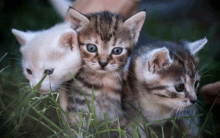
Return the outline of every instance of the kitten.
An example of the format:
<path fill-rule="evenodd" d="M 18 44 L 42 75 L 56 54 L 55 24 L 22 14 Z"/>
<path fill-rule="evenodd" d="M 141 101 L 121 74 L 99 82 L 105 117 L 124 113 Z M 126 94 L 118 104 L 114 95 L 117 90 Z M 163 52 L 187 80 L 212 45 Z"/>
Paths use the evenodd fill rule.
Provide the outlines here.
<path fill-rule="evenodd" d="M 91 105 L 92 87 L 94 85 L 94 95 L 95 99 L 94 102 L 96 113 L 98 120 L 104 120 L 103 112 L 106 112 L 107 117 L 116 118 L 117 115 L 121 116 L 123 114 L 112 105 L 114 105 L 119 108 L 121 108 L 121 98 L 122 82 L 122 78 L 124 74 L 123 67 L 125 66 L 128 57 L 131 53 L 135 44 L 137 43 L 140 31 L 143 25 L 145 18 L 147 12 L 143 11 L 139 12 L 126 20 L 119 15 L 114 14 L 106 11 L 85 15 L 78 12 L 74 9 L 70 8 L 68 12 L 70 23 L 71 21 L 72 28 L 76 30 L 78 34 L 78 40 L 82 58 L 82 66 L 79 71 L 76 75 L 76 79 L 86 96 Z M 68 91 L 66 97 L 68 101 L 66 110 L 72 119 L 67 121 L 71 124 L 76 122 L 72 114 L 76 114 L 76 109 L 83 110 L 88 113 L 89 111 L 87 107 L 86 102 L 76 83 L 72 83 L 73 90 L 76 103 L 74 105 L 72 94 Z"/>
<path fill-rule="evenodd" d="M 34 32 L 29 31 L 25 32 L 14 29 L 12 29 L 12 32 L 15 36 L 21 46 L 20 51 L 22 55 L 22 64 L 23 72 L 25 76 L 29 81 L 31 87 L 35 87 L 47 72 L 49 74 L 38 88 L 43 94 L 47 94 L 52 91 L 56 91 L 60 87 L 63 82 L 71 80 L 71 77 L 69 73 L 76 74 L 79 69 L 81 65 L 81 57 L 78 45 L 77 35 L 75 31 L 71 28 L 69 23 L 61 23 L 63 24 L 58 24 L 51 28 L 50 29 Z"/>
<path fill-rule="evenodd" d="M 132 57 L 129 63 L 128 74 L 126 80 L 125 86 L 123 92 L 123 97 L 126 101 L 130 103 L 139 109 L 139 104 L 140 104 L 142 112 L 148 122 L 159 120 L 166 118 L 170 118 L 175 116 L 177 112 L 183 112 L 191 107 L 197 100 L 196 91 L 198 87 L 200 78 L 199 73 L 198 75 L 199 62 L 198 58 L 195 56 L 198 51 L 202 49 L 207 42 L 206 38 L 193 42 L 188 42 L 184 41 L 180 43 L 174 43 L 170 42 L 162 41 L 151 43 L 141 47 L 136 51 L 132 55 Z M 137 115 L 140 122 L 142 120 L 137 111 L 125 102 L 123 102 L 123 110 L 134 119 Z M 142 137 L 146 137 L 144 132 L 142 130 Z M 167 120 L 162 123 L 166 124 Z M 159 123 L 154 125 L 161 125 Z"/>

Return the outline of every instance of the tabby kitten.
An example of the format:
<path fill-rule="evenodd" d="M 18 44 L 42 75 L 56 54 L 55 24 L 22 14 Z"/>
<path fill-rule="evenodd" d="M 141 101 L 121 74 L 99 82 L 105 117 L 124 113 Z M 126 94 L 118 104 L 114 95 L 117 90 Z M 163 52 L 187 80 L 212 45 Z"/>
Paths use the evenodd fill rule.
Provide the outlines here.
<path fill-rule="evenodd" d="M 126 85 L 123 91 L 123 97 L 127 102 L 123 102 L 123 108 L 128 114 L 134 118 L 138 116 L 139 120 L 142 121 L 141 117 L 136 114 L 138 114 L 136 110 L 126 103 L 128 102 L 134 105 L 137 108 L 139 108 L 139 102 L 141 107 L 142 112 L 148 122 L 150 122 L 166 118 L 170 118 L 175 116 L 177 112 L 182 112 L 190 108 L 197 100 L 196 91 L 198 87 L 200 78 L 199 73 L 198 75 L 199 61 L 195 55 L 198 51 L 202 49 L 207 42 L 206 38 L 200 40 L 193 42 L 189 42 L 183 41 L 179 43 L 168 42 L 164 41 L 155 42 L 141 47 L 134 52 L 130 61 L 130 65 L 128 69 L 128 74 L 126 80 Z M 145 132 L 141 131 L 142 137 L 146 137 Z M 164 125 L 169 121 L 164 121 L 163 123 Z"/>
<path fill-rule="evenodd" d="M 114 118 L 118 115 L 122 115 L 123 114 L 112 105 L 114 105 L 119 108 L 121 107 L 121 102 L 122 78 L 124 73 L 123 68 L 125 66 L 128 57 L 131 53 L 135 44 L 137 43 L 140 31 L 143 25 L 145 19 L 146 13 L 145 11 L 141 11 L 126 20 L 119 15 L 114 14 L 106 11 L 102 12 L 94 13 L 88 15 L 84 15 L 78 12 L 74 9 L 70 8 L 68 12 L 70 22 L 72 23 L 72 28 L 76 30 L 78 34 L 78 40 L 81 53 L 82 61 L 82 66 L 80 70 L 76 75 L 76 79 L 79 85 L 87 97 L 87 98 L 91 105 L 92 87 L 94 85 L 94 93 L 95 101 L 94 101 L 97 118 L 100 120 L 104 120 L 103 112 L 105 112 L 108 117 Z M 76 103 L 74 105 L 72 94 L 69 92 L 66 93 L 66 101 L 64 109 L 70 114 L 71 120 L 66 120 L 70 123 L 74 123 L 76 121 L 71 114 L 75 114 L 77 109 L 83 110 L 88 113 L 89 111 L 87 107 L 86 102 L 79 88 L 76 83 L 72 83 L 73 90 Z"/>

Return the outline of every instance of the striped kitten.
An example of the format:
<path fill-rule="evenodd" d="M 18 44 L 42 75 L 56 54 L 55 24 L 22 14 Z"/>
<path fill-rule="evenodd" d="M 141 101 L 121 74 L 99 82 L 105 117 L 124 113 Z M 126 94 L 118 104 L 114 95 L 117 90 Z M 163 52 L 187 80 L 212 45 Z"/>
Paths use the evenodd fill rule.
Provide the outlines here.
<path fill-rule="evenodd" d="M 94 86 L 94 93 L 95 101 L 94 101 L 97 118 L 100 120 L 104 120 L 103 113 L 105 111 L 107 116 L 115 119 L 117 115 L 121 115 L 120 111 L 116 109 L 113 105 L 119 108 L 121 107 L 121 98 L 122 82 L 122 78 L 124 74 L 123 67 L 125 66 L 128 57 L 131 53 L 135 44 L 137 43 L 140 31 L 143 25 L 145 18 L 147 12 L 143 11 L 139 12 L 126 20 L 119 15 L 114 14 L 106 11 L 87 15 L 84 15 L 71 8 L 70 8 L 68 12 L 70 22 L 72 23 L 72 27 L 77 31 L 78 35 L 78 40 L 80 48 L 82 59 L 82 66 L 80 70 L 75 77 L 80 86 L 87 97 L 88 100 L 91 104 L 92 86 Z M 76 83 L 72 83 L 73 90 L 75 98 L 77 104 L 75 105 L 71 93 L 67 91 L 65 107 L 62 107 L 71 115 L 76 113 L 76 106 L 79 110 L 84 109 L 85 112 L 89 112 L 87 107 L 86 102 Z M 77 120 L 72 119 L 67 121 L 70 123 L 74 123 Z"/>
<path fill-rule="evenodd" d="M 22 64 L 23 72 L 25 76 L 29 81 L 31 87 L 35 87 L 47 72 L 48 75 L 37 89 L 44 94 L 48 94 L 52 91 L 56 91 L 60 87 L 63 82 L 71 80 L 70 71 L 74 76 L 80 68 L 81 64 L 81 57 L 78 45 L 77 35 L 75 31 L 70 27 L 70 23 L 62 23 L 54 26 L 49 29 L 40 31 L 34 32 L 29 31 L 25 32 L 14 29 L 12 29 L 12 33 L 14 34 L 21 46 L 20 50 L 22 55 Z"/>
<path fill-rule="evenodd" d="M 200 78 L 199 73 L 198 75 L 199 61 L 195 55 L 198 51 L 202 49 L 207 42 L 206 38 L 193 42 L 187 42 L 175 43 L 163 41 L 155 42 L 139 48 L 138 50 L 134 52 L 130 61 L 130 65 L 128 70 L 128 74 L 126 80 L 126 85 L 123 91 L 123 98 L 127 101 L 132 104 L 137 108 L 139 108 L 139 102 L 141 107 L 142 112 L 148 122 L 150 122 L 161 119 L 174 117 L 178 113 L 176 112 L 182 113 L 186 110 L 190 108 L 197 100 L 196 91 L 198 87 Z M 123 108 L 130 116 L 134 118 L 138 114 L 134 108 L 124 102 L 123 103 Z M 192 127 L 188 134 L 189 136 L 193 129 L 194 132 L 190 135 L 196 135 L 196 127 Z M 182 122 L 187 125 L 188 121 L 187 119 Z M 164 121 L 163 124 L 169 124 L 169 121 Z M 144 132 L 142 131 L 142 136 L 146 137 Z M 142 120 L 140 116 L 138 116 L 139 120 Z M 169 134 L 166 131 L 165 134 Z"/>

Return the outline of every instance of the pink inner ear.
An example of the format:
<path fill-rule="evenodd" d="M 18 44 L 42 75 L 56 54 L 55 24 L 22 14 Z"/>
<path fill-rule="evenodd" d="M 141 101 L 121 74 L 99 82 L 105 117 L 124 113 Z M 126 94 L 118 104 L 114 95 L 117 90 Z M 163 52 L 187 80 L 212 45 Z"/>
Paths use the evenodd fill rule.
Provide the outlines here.
<path fill-rule="evenodd" d="M 153 64 L 155 64 L 155 70 L 159 70 L 166 66 L 169 62 L 168 63 L 169 60 L 167 56 L 167 53 L 160 53 L 159 55 L 158 53 L 153 61 Z"/>
<path fill-rule="evenodd" d="M 69 47 L 72 49 L 73 47 L 78 45 L 78 42 L 76 34 L 72 32 L 68 32 L 63 34 L 62 34 L 60 38 L 60 46 Z"/>
<path fill-rule="evenodd" d="M 153 59 L 149 61 L 148 66 L 148 70 L 153 73 L 162 69 L 170 63 L 170 58 L 169 60 L 168 53 L 166 52 L 158 52 L 151 58 Z"/>

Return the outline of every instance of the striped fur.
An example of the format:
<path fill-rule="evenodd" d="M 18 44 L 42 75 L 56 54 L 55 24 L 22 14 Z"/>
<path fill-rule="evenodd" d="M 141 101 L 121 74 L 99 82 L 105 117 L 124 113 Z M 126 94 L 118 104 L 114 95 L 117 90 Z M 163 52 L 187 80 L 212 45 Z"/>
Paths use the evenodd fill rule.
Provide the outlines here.
<path fill-rule="evenodd" d="M 80 87 L 81 87 L 89 102 L 91 105 L 92 87 L 94 85 L 94 93 L 95 101 L 94 101 L 97 118 L 100 120 L 104 120 L 103 112 L 105 112 L 110 121 L 118 116 L 122 118 L 122 113 L 114 107 L 121 108 L 121 95 L 124 72 L 123 69 L 127 61 L 128 57 L 131 53 L 139 35 L 140 30 L 144 22 L 145 16 L 145 12 L 138 13 L 128 19 L 133 18 L 133 21 L 127 20 L 120 16 L 106 11 L 92 14 L 88 15 L 83 15 L 73 9 L 70 9 L 69 18 L 72 23 L 72 27 L 78 32 L 78 40 L 81 53 L 82 61 L 82 66 L 80 70 L 75 77 Z M 89 111 L 87 107 L 86 102 L 77 84 L 72 81 L 72 86 L 75 100 L 76 104 L 74 102 L 71 92 L 66 91 L 66 101 L 68 101 L 68 107 L 64 107 L 69 114 L 76 114 L 77 109 L 82 110 L 88 113 Z M 89 52 L 88 47 L 90 45 L 96 46 L 97 50 L 94 52 Z M 114 54 L 113 49 L 116 48 L 122 49 L 121 54 Z M 76 120 L 72 119 L 71 120 L 67 120 L 70 124 L 75 123 Z M 134 21 L 133 28 L 129 26 Z M 101 65 L 104 61 L 105 65 Z"/>
<path fill-rule="evenodd" d="M 199 85 L 195 86 L 197 82 L 200 78 L 198 74 L 198 59 L 195 55 L 195 51 L 190 51 L 190 49 L 186 43 L 176 43 L 160 41 L 161 42 L 155 42 L 139 48 L 133 53 L 127 77 L 125 81 L 125 86 L 123 92 L 123 99 L 124 99 L 138 108 L 139 107 L 138 102 L 141 106 L 142 112 L 146 118 L 150 122 L 166 118 L 170 118 L 175 116 L 177 112 L 182 112 L 190 108 L 193 103 L 197 99 L 196 94 L 196 90 Z M 125 102 L 123 105 L 123 110 L 133 117 L 134 117 L 138 114 L 135 109 L 130 106 Z M 174 87 L 180 84 L 184 84 L 184 88 L 179 92 Z M 203 41 L 203 45 L 200 45 L 199 49 L 201 49 L 207 41 L 205 38 Z M 144 132 L 142 132 L 142 136 L 145 136 Z M 142 120 L 140 116 L 139 115 L 139 120 Z M 163 124 L 167 123 L 165 120 Z M 171 134 L 169 132 L 165 134 Z M 199 51 L 197 48 L 195 50 Z"/>

